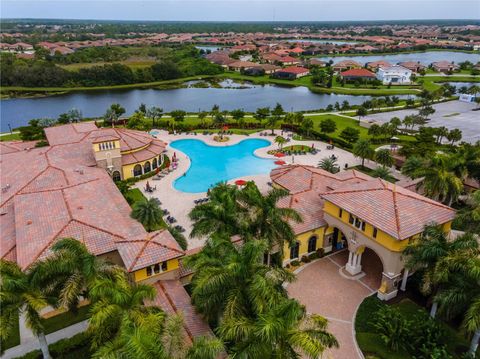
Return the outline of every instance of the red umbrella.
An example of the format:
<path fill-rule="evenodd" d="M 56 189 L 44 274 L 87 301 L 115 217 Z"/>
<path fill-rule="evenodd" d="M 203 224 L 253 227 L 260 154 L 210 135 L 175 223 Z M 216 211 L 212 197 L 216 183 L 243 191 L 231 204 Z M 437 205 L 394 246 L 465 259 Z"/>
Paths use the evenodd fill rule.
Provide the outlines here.
<path fill-rule="evenodd" d="M 247 184 L 247 181 L 240 179 L 241 180 L 237 180 L 236 179 L 235 184 L 239 186 L 243 186 Z"/>
<path fill-rule="evenodd" d="M 282 160 L 278 160 L 274 162 L 276 165 L 285 165 L 286 163 L 286 162 Z"/>
<path fill-rule="evenodd" d="M 274 156 L 279 158 L 284 157 L 285 157 L 285 154 L 281 152 L 278 152 L 274 154 Z"/>

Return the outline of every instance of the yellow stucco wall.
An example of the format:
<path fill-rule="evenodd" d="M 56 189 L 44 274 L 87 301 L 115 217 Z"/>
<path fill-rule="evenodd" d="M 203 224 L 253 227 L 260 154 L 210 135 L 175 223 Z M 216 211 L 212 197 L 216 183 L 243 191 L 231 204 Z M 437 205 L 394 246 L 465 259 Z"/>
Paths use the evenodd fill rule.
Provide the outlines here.
<path fill-rule="evenodd" d="M 152 165 L 153 158 L 157 158 L 157 166 L 160 166 L 160 162 L 159 158 L 161 158 L 161 155 L 156 155 L 147 160 L 135 163 L 122 166 L 123 178 L 124 179 L 126 179 L 134 177 L 133 175 L 133 171 L 134 167 L 138 164 L 142 166 L 142 172 L 144 167 L 144 166 L 147 161 L 151 163 L 149 164 Z"/>
<path fill-rule="evenodd" d="M 100 143 L 94 143 L 93 146 L 93 148 L 95 152 L 99 152 L 100 150 Z M 104 141 L 107 142 L 113 142 L 114 146 L 115 150 L 116 149 L 120 148 L 120 143 L 117 139 L 117 141 Z"/>
<path fill-rule="evenodd" d="M 299 250 L 299 260 L 304 255 L 308 253 L 308 241 L 313 235 L 317 236 L 316 250 L 323 247 L 324 236 L 326 227 L 320 227 L 320 228 L 299 234 L 296 237 L 296 241 L 300 243 Z M 290 247 L 287 242 L 284 246 L 284 260 L 290 260 Z"/>
<path fill-rule="evenodd" d="M 376 238 L 373 238 L 373 234 L 374 226 L 366 222 L 365 230 L 364 231 L 360 229 L 349 223 L 349 212 L 342 210 L 342 216 L 339 218 L 340 208 L 334 204 L 328 201 L 325 201 L 324 206 L 324 211 L 333 217 L 338 218 L 346 225 L 365 235 L 368 238 L 373 241 L 378 243 L 384 247 L 394 252 L 400 252 L 408 245 L 410 238 L 399 240 L 391 236 L 377 228 L 377 234 Z M 451 227 L 451 222 L 448 222 L 442 225 L 445 231 L 445 232 L 449 232 Z"/>
<path fill-rule="evenodd" d="M 160 276 L 163 274 L 170 272 L 179 268 L 179 260 L 177 259 L 174 259 L 167 261 L 167 270 L 150 276 L 147 276 L 147 272 L 146 268 L 141 269 L 134 272 L 134 278 L 135 282 L 138 282 L 146 279 L 155 277 Z"/>

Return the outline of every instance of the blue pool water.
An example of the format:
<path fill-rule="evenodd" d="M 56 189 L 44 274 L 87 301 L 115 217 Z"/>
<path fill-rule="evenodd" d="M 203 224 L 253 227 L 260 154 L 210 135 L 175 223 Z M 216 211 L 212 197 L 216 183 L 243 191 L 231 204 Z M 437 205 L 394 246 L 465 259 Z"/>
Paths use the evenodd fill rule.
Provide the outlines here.
<path fill-rule="evenodd" d="M 261 139 L 247 139 L 242 141 L 237 144 L 229 146 L 211 146 L 206 144 L 202 141 L 194 139 L 185 139 L 174 141 L 170 145 L 171 147 L 184 153 L 190 158 L 191 164 L 185 176 L 179 177 L 174 183 L 175 189 L 183 192 L 194 193 L 205 192 L 211 187 L 220 182 L 225 181 L 244 176 L 269 173 L 275 167 L 274 160 L 264 159 L 255 156 L 253 152 L 259 148 L 265 147 L 270 145 L 269 141 Z"/>

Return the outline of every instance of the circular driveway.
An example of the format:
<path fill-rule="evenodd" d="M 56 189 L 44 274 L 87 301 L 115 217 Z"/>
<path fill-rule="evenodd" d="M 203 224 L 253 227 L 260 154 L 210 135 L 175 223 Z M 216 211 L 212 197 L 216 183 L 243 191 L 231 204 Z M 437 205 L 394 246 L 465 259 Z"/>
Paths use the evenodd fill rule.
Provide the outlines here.
<path fill-rule="evenodd" d="M 354 319 L 357 308 L 364 298 L 374 293 L 380 285 L 382 266 L 377 256 L 371 251 L 365 252 L 362 261 L 363 276 L 359 275 L 356 279 L 349 278 L 342 273 L 341 269 L 347 261 L 349 251 L 345 250 L 320 259 L 303 266 L 297 273 L 296 281 L 288 285 L 287 290 L 290 296 L 306 306 L 307 312 L 319 314 L 329 320 L 329 331 L 335 335 L 340 345 L 338 349 L 327 350 L 324 357 L 339 359 L 349 359 L 364 358 L 357 346 L 354 337 Z"/>

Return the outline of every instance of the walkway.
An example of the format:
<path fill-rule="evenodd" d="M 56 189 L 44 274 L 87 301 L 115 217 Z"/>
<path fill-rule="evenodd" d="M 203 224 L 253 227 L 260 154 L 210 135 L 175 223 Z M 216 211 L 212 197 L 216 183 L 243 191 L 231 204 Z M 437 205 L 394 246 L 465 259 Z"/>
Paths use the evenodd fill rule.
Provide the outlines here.
<path fill-rule="evenodd" d="M 188 170 L 190 163 L 188 156 L 178 150 L 174 150 L 168 146 L 167 149 L 167 155 L 171 158 L 174 152 L 179 160 L 178 168 L 173 172 L 162 179 L 157 181 L 152 180 L 152 178 L 148 179 L 150 185 L 158 188 L 154 193 L 147 193 L 144 191 L 147 180 L 143 180 L 136 183 L 134 187 L 139 188 L 147 198 L 154 197 L 158 198 L 162 203 L 161 207 L 170 211 L 171 215 L 177 219 L 177 223 L 186 229 L 185 235 L 188 239 L 190 249 L 204 245 L 204 239 L 194 239 L 188 238 L 192 228 L 192 223 L 188 217 L 188 214 L 194 206 L 194 200 L 205 197 L 207 193 L 187 193 L 179 191 L 174 188 L 174 181 Z M 297 141 L 292 139 L 287 145 L 298 144 L 308 146 L 314 145 L 317 150 L 321 150 L 316 155 L 308 154 L 306 155 L 290 156 L 282 158 L 285 162 L 306 165 L 317 166 L 319 161 L 324 158 L 333 154 L 337 156 L 339 166 L 343 169 L 345 165 L 354 166 L 360 164 L 361 160 L 353 156 L 350 152 L 337 148 L 330 150 L 326 149 L 327 144 L 319 141 Z M 195 135 L 169 135 L 167 131 L 158 130 L 157 137 L 169 143 L 175 140 L 184 139 L 196 139 L 201 140 L 209 145 L 216 146 L 226 146 L 233 145 L 243 140 L 255 138 L 266 139 L 273 142 L 275 136 L 261 136 L 257 133 L 252 134 L 248 137 L 243 135 L 230 135 L 230 140 L 225 143 L 220 143 L 213 141 L 213 136 L 200 134 Z M 243 179 L 255 181 L 260 190 L 265 193 L 270 187 L 266 184 L 271 181 L 269 172 L 261 175 L 247 176 L 240 177 Z M 269 146 L 255 150 L 255 155 L 265 158 L 275 159 L 275 157 L 266 153 L 270 150 L 279 148 L 273 143 Z M 236 179 L 234 178 L 229 181 L 232 185 Z M 281 130 L 275 130 L 276 134 L 280 134 Z M 270 133 L 270 131 L 261 131 L 266 132 Z"/>
<path fill-rule="evenodd" d="M 342 359 L 362 359 L 363 355 L 357 346 L 354 336 L 354 320 L 357 309 L 364 298 L 374 293 L 380 284 L 381 276 L 381 263 L 375 254 L 365 252 L 362 260 L 362 264 L 365 275 L 361 278 L 356 280 L 348 278 L 341 273 L 341 269 L 347 261 L 349 251 L 345 250 L 305 265 L 298 270 L 296 281 L 288 285 L 287 290 L 290 296 L 298 300 L 305 305 L 308 312 L 322 315 L 329 320 L 329 331 L 335 335 L 341 346 L 337 349 L 328 350 L 327 358 Z"/>

